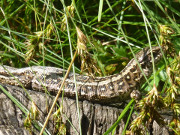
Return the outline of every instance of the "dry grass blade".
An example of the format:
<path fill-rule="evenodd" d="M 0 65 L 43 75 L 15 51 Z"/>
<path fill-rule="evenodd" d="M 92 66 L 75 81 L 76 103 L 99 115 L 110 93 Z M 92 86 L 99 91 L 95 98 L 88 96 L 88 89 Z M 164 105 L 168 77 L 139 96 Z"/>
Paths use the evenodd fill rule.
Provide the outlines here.
<path fill-rule="evenodd" d="M 61 84 L 60 88 L 55 98 L 50 110 L 47 117 L 45 121 L 42 129 L 41 130 L 40 135 L 42 135 L 45 128 L 52 113 L 53 109 L 54 108 L 57 101 L 61 93 L 63 87 L 66 79 L 68 76 L 71 69 L 72 65 L 73 64 L 76 57 L 77 51 L 77 49 L 72 60 L 71 61 L 71 62 L 66 73 L 62 83 Z"/>

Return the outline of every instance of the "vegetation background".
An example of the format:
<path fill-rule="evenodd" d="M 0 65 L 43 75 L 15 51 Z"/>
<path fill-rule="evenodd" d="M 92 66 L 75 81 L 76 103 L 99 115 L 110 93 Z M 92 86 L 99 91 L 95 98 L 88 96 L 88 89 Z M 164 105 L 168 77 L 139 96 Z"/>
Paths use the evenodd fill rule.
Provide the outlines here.
<path fill-rule="evenodd" d="M 75 71 L 78 73 L 88 74 L 94 76 L 106 76 L 120 72 L 134 56 L 139 51 L 143 48 L 153 46 L 167 45 L 169 49 L 168 54 L 164 59 L 157 67 L 157 71 L 150 79 L 150 85 L 143 85 L 142 87 L 143 91 L 150 91 L 154 85 L 163 84 L 160 88 L 161 93 L 163 93 L 173 85 L 177 86 L 175 92 L 176 96 L 180 84 L 178 79 L 179 75 L 178 64 L 171 66 L 172 62 L 179 63 L 180 37 L 179 39 L 180 31 L 180 10 L 179 12 L 180 1 L 176 0 L 147 0 L 110 0 L 112 1 L 104 0 L 74 0 L 70 1 L 56 0 L 41 0 L 37 1 L 33 0 L 0 0 L 0 63 L 2 64 L 20 68 L 34 65 L 49 66 L 53 66 L 67 69 L 79 42 L 81 43 L 78 49 L 78 54 L 74 64 Z M 171 128 L 176 133 L 180 133 L 178 122 L 176 118 L 175 124 Z M 172 108 L 177 116 L 179 116 L 179 111 L 177 111 L 179 104 L 176 104 L 176 107 Z M 175 105 L 175 99 L 169 103 L 163 101 L 166 106 L 170 104 Z M 165 72 L 169 68 L 171 68 L 171 73 Z M 169 81 L 168 75 L 170 78 L 176 81 Z M 176 73 L 176 75 L 172 77 L 172 73 Z M 77 36 L 80 31 L 81 37 Z"/>

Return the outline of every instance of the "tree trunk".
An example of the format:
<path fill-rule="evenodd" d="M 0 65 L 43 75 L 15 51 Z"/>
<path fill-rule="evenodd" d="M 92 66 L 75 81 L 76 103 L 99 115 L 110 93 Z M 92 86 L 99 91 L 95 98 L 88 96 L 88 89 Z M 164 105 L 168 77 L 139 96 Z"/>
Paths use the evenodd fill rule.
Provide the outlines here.
<path fill-rule="evenodd" d="M 63 102 L 61 104 L 62 98 L 59 98 L 57 105 L 63 104 L 62 115 L 61 114 L 62 121 L 65 125 L 67 134 L 73 135 L 80 133 L 79 126 L 79 120 L 81 122 L 80 126 L 82 131 L 82 135 L 100 135 L 107 131 L 117 119 L 123 109 L 123 105 L 118 107 L 107 106 L 98 104 L 91 103 L 87 101 L 79 101 L 79 107 L 80 117 L 78 114 L 76 100 L 64 97 Z M 0 134 L 7 135 L 5 134 L 16 135 L 14 134 L 21 135 L 37 134 L 40 132 L 36 128 L 32 128 L 32 133 L 25 129 L 24 124 L 23 124 L 26 117 L 24 113 L 0 90 Z M 30 96 L 35 103 L 38 108 L 40 112 L 40 116 L 39 121 L 43 124 L 53 101 L 56 96 L 50 96 L 47 94 L 40 92 L 29 90 L 27 90 Z M 31 105 L 31 101 L 23 89 L 19 87 L 1 84 L 0 85 L 2 86 L 10 93 L 21 103 L 30 111 Z M 164 127 L 162 127 L 155 122 L 153 122 L 153 129 L 152 133 L 155 135 L 169 135 L 168 130 Z M 51 134 L 56 134 L 55 127 L 55 122 L 51 115 L 51 117 L 46 128 Z M 126 120 L 122 120 L 116 129 L 115 134 L 121 134 L 123 130 Z M 168 114 L 166 114 L 169 119 L 172 117 Z M 133 115 L 134 119 L 136 116 L 134 113 Z"/>

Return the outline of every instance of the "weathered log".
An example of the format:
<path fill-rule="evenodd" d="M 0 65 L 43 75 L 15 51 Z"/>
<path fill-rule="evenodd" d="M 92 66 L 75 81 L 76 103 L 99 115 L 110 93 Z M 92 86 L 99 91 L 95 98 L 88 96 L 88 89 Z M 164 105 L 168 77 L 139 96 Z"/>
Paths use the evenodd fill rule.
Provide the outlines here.
<path fill-rule="evenodd" d="M 64 97 L 63 102 L 63 107 L 62 122 L 66 125 L 67 133 L 71 135 L 78 134 L 80 133 L 79 126 L 79 118 L 81 122 L 82 135 L 100 135 L 104 133 L 117 119 L 121 112 L 122 112 L 123 108 L 117 107 L 108 106 L 97 104 L 91 103 L 88 101 L 79 101 L 80 118 L 78 115 L 77 110 L 76 100 Z M 0 89 L 0 134 L 7 135 L 5 134 L 16 135 L 14 134 L 21 135 L 27 135 L 31 133 L 27 130 L 26 130 L 23 123 L 25 119 L 25 115 Z M 44 93 L 39 92 L 30 90 L 28 92 L 40 111 L 40 116 L 39 121 L 43 124 L 47 115 L 54 98 L 54 96 L 50 96 Z M 19 87 L 1 84 L 0 85 L 2 86 L 10 93 L 29 110 L 31 106 L 31 100 L 29 100 L 27 95 L 23 89 Z M 168 130 L 155 122 L 153 124 L 153 129 L 152 133 L 155 135 L 169 135 Z M 50 134 L 54 134 L 55 125 L 52 117 L 51 117 L 47 127 L 46 127 Z M 122 120 L 118 126 L 115 134 L 121 134 L 125 124 L 125 121 Z M 33 127 L 32 134 L 37 134 L 40 132 Z M 59 99 L 57 104 L 61 105 L 62 98 Z M 69 119 L 74 127 L 74 129 L 68 121 Z M 165 114 L 169 117 L 171 118 L 170 114 Z M 134 113 L 134 118 L 136 117 Z"/>

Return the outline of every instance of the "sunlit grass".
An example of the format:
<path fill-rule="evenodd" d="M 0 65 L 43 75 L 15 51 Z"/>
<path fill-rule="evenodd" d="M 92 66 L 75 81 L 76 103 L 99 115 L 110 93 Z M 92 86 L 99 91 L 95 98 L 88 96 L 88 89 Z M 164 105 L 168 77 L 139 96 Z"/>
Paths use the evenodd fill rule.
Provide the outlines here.
<path fill-rule="evenodd" d="M 97 68 L 100 73 L 94 72 L 94 76 L 105 76 L 118 73 L 126 66 L 130 59 L 134 58 L 136 53 L 147 46 L 160 46 L 160 26 L 165 25 L 172 28 L 175 32 L 171 37 L 168 37 L 168 42 L 170 41 L 177 54 L 180 49 L 180 42 L 178 37 L 180 33 L 179 22 L 180 13 L 179 10 L 179 2 L 171 1 L 135 1 L 90 1 L 87 0 L 83 1 L 59 1 L 28 1 L 24 2 L 12 0 L 8 2 L 4 1 L 1 2 L 0 13 L 0 60 L 1 64 L 8 65 L 15 67 L 25 67 L 35 65 L 60 67 L 67 70 L 77 46 L 77 36 L 76 27 L 78 27 L 84 34 L 87 38 L 87 50 L 90 54 L 95 62 Z M 163 61 L 157 66 L 153 65 L 153 74 L 150 79 L 146 78 L 146 84 L 142 86 L 142 91 L 152 90 L 154 83 L 158 87 L 158 82 L 162 81 L 164 82 L 168 80 L 167 77 L 162 78 L 162 74 L 166 74 L 165 69 L 167 65 L 174 59 L 164 56 Z M 72 70 L 74 72 L 81 73 L 81 59 L 78 55 Z M 78 107 L 78 100 L 77 102 L 77 109 Z"/>

